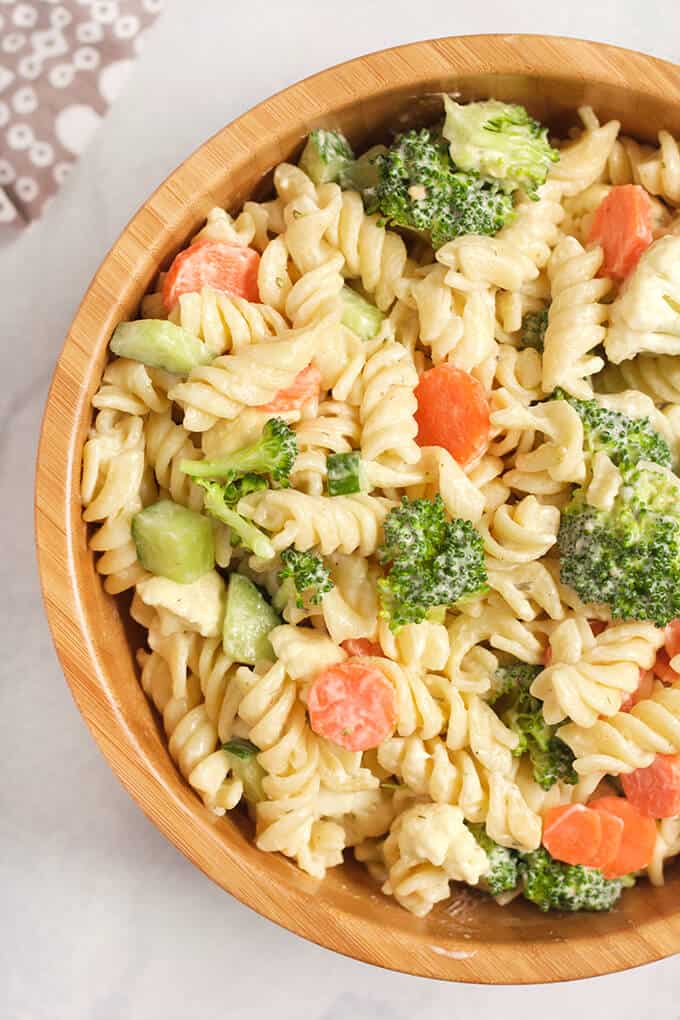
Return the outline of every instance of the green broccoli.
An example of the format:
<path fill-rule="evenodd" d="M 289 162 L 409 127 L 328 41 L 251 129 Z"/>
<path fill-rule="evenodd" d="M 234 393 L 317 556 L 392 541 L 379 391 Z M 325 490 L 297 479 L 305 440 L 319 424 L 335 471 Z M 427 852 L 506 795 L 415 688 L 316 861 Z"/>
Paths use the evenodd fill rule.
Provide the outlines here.
<path fill-rule="evenodd" d="M 634 466 L 640 461 L 649 461 L 669 468 L 671 464 L 671 453 L 666 441 L 652 426 L 648 417 L 633 419 L 620 412 L 605 408 L 595 400 L 579 400 L 559 389 L 554 392 L 551 399 L 565 399 L 576 410 L 583 424 L 585 449 L 591 454 L 600 451 L 605 452 L 616 466 Z"/>
<path fill-rule="evenodd" d="M 550 146 L 547 129 L 529 115 L 524 107 L 492 100 L 461 105 L 449 96 L 444 96 L 445 120 L 442 134 L 450 144 L 450 156 L 460 170 L 477 173 L 500 182 L 502 188 L 509 193 L 521 187 L 530 198 L 538 199 L 537 190 L 545 181 L 551 165 L 559 160 L 559 152 Z"/>
<path fill-rule="evenodd" d="M 268 476 L 272 481 L 283 487 L 290 485 L 290 474 L 298 451 L 295 433 L 287 423 L 279 418 L 272 418 L 267 421 L 257 442 L 248 446 L 213 460 L 181 460 L 180 469 L 194 479 L 207 478 L 230 481 L 248 474 Z"/>
<path fill-rule="evenodd" d="M 234 509 L 240 499 L 249 493 L 266 487 L 266 482 L 257 476 L 248 475 L 244 478 L 235 480 L 227 484 L 199 478 L 195 481 L 205 489 L 204 508 L 207 512 L 231 528 L 233 544 L 241 543 L 262 559 L 272 559 L 276 553 L 268 537 L 250 521 L 243 517 Z"/>
<path fill-rule="evenodd" d="M 585 490 L 579 487 L 562 512 L 558 536 L 561 581 L 575 590 L 583 601 L 607 604 L 616 620 L 649 620 L 661 627 L 680 615 L 680 514 L 677 479 L 666 468 L 643 467 L 621 469 L 623 483 L 609 510 L 600 510 L 587 503 Z"/>
<path fill-rule="evenodd" d="M 495 234 L 513 215 L 512 200 L 496 182 L 485 181 L 479 175 L 460 173 L 451 161 L 446 143 L 430 129 L 410 131 L 397 137 L 388 150 L 373 159 L 378 178 L 375 186 L 362 191 L 367 212 L 379 212 L 388 224 L 416 231 L 428 237 L 435 249 L 458 236 L 466 234 Z"/>
<path fill-rule="evenodd" d="M 400 506 L 391 510 L 384 523 L 384 542 L 378 551 L 381 562 L 390 566 L 387 577 L 379 582 L 383 617 L 390 619 L 390 627 L 395 630 L 408 623 L 421 621 L 435 608 L 453 605 L 460 601 L 487 591 L 487 578 L 482 539 L 470 522 L 456 518 L 447 520 L 441 495 L 432 500 L 403 498 Z"/>
<path fill-rule="evenodd" d="M 480 881 L 480 887 L 492 895 L 496 896 L 515 889 L 519 881 L 517 853 L 494 842 L 487 834 L 483 824 L 468 824 L 468 827 L 481 847 L 486 853 L 489 860 L 489 871 Z"/>
<path fill-rule="evenodd" d="M 278 573 L 278 578 L 283 584 L 275 600 L 276 604 L 285 604 L 289 595 L 295 595 L 297 608 L 303 608 L 306 602 L 313 605 L 321 602 L 323 595 L 334 587 L 328 569 L 320 556 L 308 551 L 303 552 L 289 547 L 281 553 L 282 566 Z"/>
<path fill-rule="evenodd" d="M 539 311 L 525 313 L 522 320 L 522 330 L 520 340 L 521 346 L 525 348 L 532 348 L 542 353 L 544 348 L 544 339 L 548 324 L 548 318 L 549 310 L 547 307 Z"/>
<path fill-rule="evenodd" d="M 519 736 L 519 742 L 513 753 L 517 755 L 528 754 L 535 780 L 543 789 L 548 790 L 559 780 L 569 784 L 575 784 L 578 778 L 573 766 L 574 757 L 571 751 L 557 735 L 556 727 L 548 724 L 543 717 L 541 701 L 530 694 L 530 686 L 541 670 L 540 666 L 518 662 L 498 669 L 493 677 L 489 701 L 493 704 L 502 721 Z"/>
<path fill-rule="evenodd" d="M 313 130 L 309 135 L 299 161 L 299 166 L 311 179 L 316 184 L 338 181 L 343 171 L 347 169 L 354 160 L 354 154 L 348 141 L 340 131 L 335 131 L 319 128 Z"/>
<path fill-rule="evenodd" d="M 521 878 L 523 896 L 535 904 L 544 912 L 553 909 L 565 911 L 609 911 L 621 896 L 623 886 L 632 884 L 618 879 L 606 880 L 599 870 L 578 865 L 568 865 L 553 859 L 543 847 L 532 852 L 521 854 L 519 858 L 519 871 Z"/>

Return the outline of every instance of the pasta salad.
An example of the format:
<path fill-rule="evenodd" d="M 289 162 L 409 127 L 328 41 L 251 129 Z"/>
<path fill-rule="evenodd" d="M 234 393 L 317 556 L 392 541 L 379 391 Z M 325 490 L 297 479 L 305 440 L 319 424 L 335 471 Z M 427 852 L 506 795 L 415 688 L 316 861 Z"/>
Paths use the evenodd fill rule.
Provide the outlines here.
<path fill-rule="evenodd" d="M 340 131 L 319 128 L 310 133 L 298 162 L 277 165 L 269 201 L 248 201 L 235 218 L 219 207 L 143 300 L 140 318 L 115 329 L 83 456 L 82 500 L 98 571 L 109 594 L 132 591 L 131 615 L 147 632 L 138 657 L 143 689 L 162 717 L 171 757 L 207 808 L 219 815 L 246 805 L 260 850 L 282 853 L 318 880 L 350 851 L 403 907 L 422 917 L 463 882 L 504 903 L 521 894 L 543 910 L 608 910 L 641 874 L 660 884 L 665 862 L 680 849 L 680 416 L 680 151 L 670 134 L 660 131 L 658 148 L 638 143 L 585 107 L 571 136 L 557 141 L 521 107 L 492 100 L 462 104 L 445 95 L 440 121 L 357 155 Z"/>

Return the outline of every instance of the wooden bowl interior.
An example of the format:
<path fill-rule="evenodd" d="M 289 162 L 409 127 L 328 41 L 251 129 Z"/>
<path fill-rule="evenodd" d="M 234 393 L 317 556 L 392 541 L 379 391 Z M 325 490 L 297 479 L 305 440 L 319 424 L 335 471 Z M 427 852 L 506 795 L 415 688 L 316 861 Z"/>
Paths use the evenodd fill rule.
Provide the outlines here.
<path fill-rule="evenodd" d="M 316 125 L 340 127 L 358 147 L 375 141 L 396 125 L 434 120 L 438 92 L 458 90 L 465 99 L 493 96 L 524 103 L 532 113 L 562 133 L 575 121 L 575 108 L 592 103 L 602 120 L 617 117 L 626 133 L 651 142 L 661 125 L 680 136 L 680 87 L 677 70 L 645 57 L 591 44 L 534 37 L 478 38 L 417 44 L 354 61 L 285 91 L 223 130 L 176 171 L 131 222 L 99 270 L 75 320 L 57 370 L 46 413 L 38 465 L 37 532 L 45 601 L 60 657 L 79 706 L 111 764 L 142 807 L 187 856 L 226 889 L 267 916 L 331 948 L 388 967 L 436 977 L 494 983 L 555 980 L 613 971 L 665 955 L 680 948 L 680 870 L 672 870 L 663 890 L 641 883 L 609 915 L 545 915 L 519 900 L 504 909 L 467 889 L 420 922 L 382 895 L 366 874 L 351 861 L 318 884 L 278 855 L 261 854 L 253 847 L 248 817 L 237 813 L 219 820 L 205 809 L 180 777 L 168 753 L 159 722 L 140 689 L 133 654 L 141 635 L 127 615 L 127 602 L 107 597 L 96 573 L 80 514 L 78 491 L 81 449 L 91 419 L 90 401 L 103 371 L 110 332 L 121 318 L 132 317 L 158 269 L 186 242 L 215 203 L 236 211 L 246 198 L 265 193 L 273 166 L 297 153 L 307 132 Z"/>

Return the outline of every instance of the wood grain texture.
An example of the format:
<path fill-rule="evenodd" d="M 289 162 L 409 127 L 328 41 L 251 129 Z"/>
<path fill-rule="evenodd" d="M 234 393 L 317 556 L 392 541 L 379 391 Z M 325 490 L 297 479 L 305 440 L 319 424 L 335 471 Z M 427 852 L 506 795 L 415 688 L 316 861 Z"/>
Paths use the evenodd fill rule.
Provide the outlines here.
<path fill-rule="evenodd" d="M 106 757 L 128 790 L 158 827 L 215 882 L 268 918 L 328 948 L 384 967 L 447 980 L 498 983 L 548 982 L 603 974 L 655 960 L 680 950 L 680 869 L 662 890 L 641 882 L 609 915 L 545 916 L 521 901 L 503 909 L 467 890 L 419 921 L 383 895 L 353 863 L 332 871 L 322 884 L 310 879 L 282 857 L 255 850 L 246 818 L 218 819 L 205 809 L 181 778 L 169 756 L 158 723 L 138 684 L 130 629 L 121 606 L 105 594 L 86 544 L 86 529 L 80 518 L 79 478 L 82 447 L 91 418 L 90 403 L 106 362 L 108 338 L 117 322 L 132 315 L 156 273 L 200 225 L 210 207 L 217 203 L 236 210 L 278 162 L 296 153 L 310 128 L 319 125 L 343 128 L 357 145 L 376 137 L 406 109 L 425 119 L 440 91 L 460 90 L 464 98 L 494 97 L 522 102 L 537 116 L 559 128 L 573 122 L 575 106 L 591 102 L 602 119 L 617 117 L 626 132 L 651 141 L 660 126 L 680 136 L 680 70 L 650 57 L 593 43 L 539 36 L 481 36 L 434 40 L 376 53 L 326 71 L 285 90 L 226 127 L 182 164 L 134 217 L 100 267 L 78 311 L 57 366 L 45 414 L 37 468 L 36 515 L 37 544 L 45 604 L 56 647 L 75 700 Z"/>

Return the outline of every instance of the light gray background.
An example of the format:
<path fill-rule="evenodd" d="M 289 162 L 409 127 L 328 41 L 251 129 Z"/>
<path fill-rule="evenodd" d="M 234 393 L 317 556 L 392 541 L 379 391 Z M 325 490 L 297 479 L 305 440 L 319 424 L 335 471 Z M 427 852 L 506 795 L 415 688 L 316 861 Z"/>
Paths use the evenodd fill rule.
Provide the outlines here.
<path fill-rule="evenodd" d="M 480 32 L 553 32 L 622 44 L 680 62 L 680 6 L 676 0 L 465 0 L 342 0 L 332 5 L 319 0 L 170 0 L 116 106 L 43 220 L 0 252 L 0 335 L 4 349 L 0 433 L 0 531 L 4 547 L 0 568 L 2 778 L 0 782 L 0 1017 L 15 1020 L 179 1020 L 211 1014 L 287 1020 L 356 1020 L 451 1017 L 516 1020 L 528 1014 L 558 1020 L 605 1012 L 616 1020 L 678 1020 L 680 960 L 671 960 L 626 974 L 560 986 L 505 989 L 449 985 L 380 971 L 311 946 L 253 914 L 211 883 L 160 835 L 119 785 L 80 719 L 61 674 L 43 616 L 34 564 L 32 521 L 33 462 L 39 422 L 51 372 L 69 322 L 98 262 L 145 197 L 197 145 L 247 108 L 303 76 L 364 52 L 431 36 Z"/>

